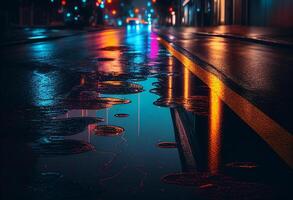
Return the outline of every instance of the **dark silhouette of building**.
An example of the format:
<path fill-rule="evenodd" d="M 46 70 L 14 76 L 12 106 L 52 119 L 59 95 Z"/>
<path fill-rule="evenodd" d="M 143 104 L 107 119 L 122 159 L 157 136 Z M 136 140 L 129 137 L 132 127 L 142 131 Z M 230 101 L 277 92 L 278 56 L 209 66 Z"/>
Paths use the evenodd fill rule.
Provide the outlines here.
<path fill-rule="evenodd" d="M 177 0 L 177 19 L 177 24 L 196 26 L 223 25 L 237 24 L 238 25 L 267 26 L 271 26 L 288 27 L 293 26 L 293 20 L 292 22 L 293 15 L 291 11 L 293 7 L 293 0 Z"/>

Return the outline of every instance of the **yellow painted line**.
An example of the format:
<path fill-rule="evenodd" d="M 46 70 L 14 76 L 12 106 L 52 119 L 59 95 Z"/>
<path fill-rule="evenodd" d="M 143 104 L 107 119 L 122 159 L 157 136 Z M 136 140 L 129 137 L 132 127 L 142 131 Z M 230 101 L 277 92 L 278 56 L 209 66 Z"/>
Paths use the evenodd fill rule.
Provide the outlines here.
<path fill-rule="evenodd" d="M 171 44 L 161 38 L 158 38 L 159 42 L 175 57 L 186 67 L 195 75 L 206 84 L 213 92 L 217 94 L 219 98 L 260 136 L 292 169 L 293 167 L 293 159 L 292 152 L 293 138 L 292 134 L 285 129 L 250 102 L 231 89 L 222 81 L 215 75 L 202 68 L 194 62 L 189 58 L 175 49 Z"/>

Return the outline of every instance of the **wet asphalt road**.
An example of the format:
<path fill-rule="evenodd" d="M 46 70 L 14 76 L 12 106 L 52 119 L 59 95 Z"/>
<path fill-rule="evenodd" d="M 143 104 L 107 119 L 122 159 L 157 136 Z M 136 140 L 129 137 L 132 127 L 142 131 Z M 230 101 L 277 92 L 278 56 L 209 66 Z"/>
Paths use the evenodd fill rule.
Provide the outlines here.
<path fill-rule="evenodd" d="M 293 60 L 292 56 L 293 50 L 289 48 L 280 48 L 232 39 L 217 37 L 209 37 L 199 36 L 189 31 L 176 31 L 176 29 L 163 29 L 159 31 L 173 42 L 199 57 L 215 67 L 218 72 L 219 76 L 224 76 L 224 79 L 228 79 L 241 86 L 240 93 L 260 108 L 279 123 L 291 132 L 293 130 L 291 117 L 293 97 L 291 92 L 288 89 L 293 87 L 293 82 L 291 76 L 293 73 Z"/>
<path fill-rule="evenodd" d="M 1 157 L 3 165 L 1 171 L 1 194 L 4 199 L 17 199 L 24 196 L 28 199 L 151 199 L 266 199 L 287 198 L 291 187 L 292 171 L 277 154 L 246 124 L 233 112 L 205 85 L 159 44 L 156 34 L 147 27 L 128 27 L 124 29 L 114 29 L 52 41 L 9 47 L 1 50 L 1 139 Z M 180 37 L 186 37 L 175 42 L 190 49 L 210 62 L 249 93 L 244 96 L 260 107 L 291 131 L 289 110 L 292 106 L 292 94 L 283 88 L 290 87 L 291 59 L 288 50 L 275 50 L 268 47 L 223 39 L 195 37 L 181 33 Z M 104 132 L 103 127 L 116 126 L 115 132 Z M 189 46 L 190 39 L 198 45 Z M 117 130 L 125 131 L 118 134 Z"/>

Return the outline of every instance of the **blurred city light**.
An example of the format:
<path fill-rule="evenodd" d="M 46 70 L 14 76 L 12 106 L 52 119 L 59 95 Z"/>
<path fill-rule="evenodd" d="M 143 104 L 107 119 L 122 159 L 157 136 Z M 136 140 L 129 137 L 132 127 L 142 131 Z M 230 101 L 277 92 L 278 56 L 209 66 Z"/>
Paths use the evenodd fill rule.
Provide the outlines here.
<path fill-rule="evenodd" d="M 64 7 L 66 4 L 66 0 L 62 0 L 61 3 Z"/>
<path fill-rule="evenodd" d="M 123 22 L 122 24 L 122 20 L 119 19 L 117 22 L 118 26 L 122 26 Z"/>

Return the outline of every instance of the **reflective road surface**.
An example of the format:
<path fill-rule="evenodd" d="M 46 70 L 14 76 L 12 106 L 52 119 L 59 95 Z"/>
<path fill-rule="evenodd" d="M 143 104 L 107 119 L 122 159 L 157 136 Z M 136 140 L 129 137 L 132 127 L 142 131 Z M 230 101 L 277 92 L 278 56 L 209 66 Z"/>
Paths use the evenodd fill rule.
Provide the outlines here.
<path fill-rule="evenodd" d="M 202 81 L 183 65 L 161 44 L 159 36 L 148 27 L 130 26 L 123 29 L 113 29 L 52 41 L 1 48 L 1 199 L 107 199 L 263 199 L 285 199 L 292 196 L 292 170 L 287 162 L 223 101 L 213 89 L 218 85 L 208 85 Z M 287 158 L 292 152 L 283 152 Z"/>

